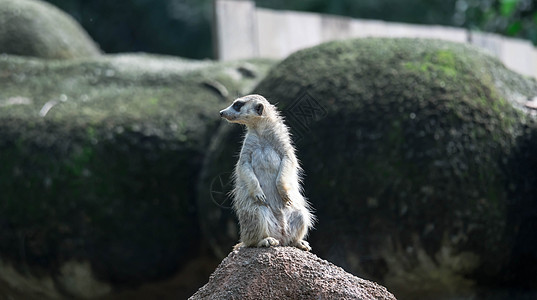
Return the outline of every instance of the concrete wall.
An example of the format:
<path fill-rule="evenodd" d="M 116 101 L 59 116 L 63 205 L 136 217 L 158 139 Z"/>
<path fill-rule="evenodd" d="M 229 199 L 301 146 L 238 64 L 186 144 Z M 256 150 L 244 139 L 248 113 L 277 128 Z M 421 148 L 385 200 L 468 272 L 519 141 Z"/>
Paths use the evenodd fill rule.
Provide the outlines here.
<path fill-rule="evenodd" d="M 214 3 L 214 23 L 213 32 L 214 44 L 216 48 L 216 56 L 221 60 L 229 60 L 255 57 L 259 57 L 258 46 L 257 20 L 256 13 L 255 3 L 248 1 L 224 1 L 216 0 Z"/>
<path fill-rule="evenodd" d="M 357 19 L 312 13 L 274 10 L 255 7 L 255 3 L 251 1 L 223 0 L 215 0 L 215 13 L 214 34 L 216 55 L 218 59 L 225 60 L 258 57 L 283 58 L 298 50 L 332 40 L 365 37 L 395 37 L 430 38 L 446 40 L 463 43 L 471 43 L 497 57 L 509 68 L 522 74 L 537 77 L 537 51 L 530 41 L 503 37 L 496 34 L 473 32 L 464 29 L 441 26 L 425 25 L 420 25 Z"/>

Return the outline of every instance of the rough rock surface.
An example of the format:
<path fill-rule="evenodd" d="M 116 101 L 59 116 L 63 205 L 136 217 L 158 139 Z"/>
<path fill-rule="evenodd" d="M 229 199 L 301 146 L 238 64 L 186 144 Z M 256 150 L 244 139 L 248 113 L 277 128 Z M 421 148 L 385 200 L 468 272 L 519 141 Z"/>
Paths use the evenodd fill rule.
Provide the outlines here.
<path fill-rule="evenodd" d="M 296 52 L 274 67 L 253 92 L 262 94 L 279 107 L 291 129 L 305 173 L 304 185 L 306 194 L 316 211 L 319 221 L 309 240 L 317 253 L 354 274 L 362 274 L 383 284 L 401 298 L 443 297 L 473 294 L 477 286 L 495 285 L 508 280 L 505 276 L 513 251 L 507 220 L 522 217 L 534 228 L 527 214 L 510 215 L 512 203 L 518 203 L 520 213 L 530 200 L 520 201 L 517 191 L 528 188 L 512 174 L 517 171 L 511 160 L 525 163 L 513 155 L 519 136 L 529 133 L 527 126 L 531 117 L 523 107 L 525 102 L 537 95 L 537 82 L 510 71 L 496 59 L 470 46 L 442 41 L 406 39 L 358 39 L 332 42 Z M 238 240 L 236 222 L 225 195 L 230 186 L 227 182 L 233 168 L 241 137 L 241 128 L 223 123 L 211 147 L 200 184 L 198 203 L 206 235 L 218 254 Z"/>
<path fill-rule="evenodd" d="M 0 0 L 0 53 L 51 59 L 63 59 L 89 57 L 100 55 L 100 51 L 98 47 L 79 24 L 70 16 L 48 3 L 36 0 Z"/>
<path fill-rule="evenodd" d="M 358 278 L 325 260 L 321 259 L 312 253 L 303 251 L 293 247 L 273 247 L 271 248 L 244 248 L 230 253 L 222 262 L 211 276 L 208 283 L 192 296 L 189 300 L 204 299 L 357 299 L 387 299 L 396 300 L 394 296 L 383 287 L 373 282 Z"/>
<path fill-rule="evenodd" d="M 71 298 L 79 296 L 89 297 L 104 295 L 115 287 L 131 286 L 168 277 L 199 254 L 201 238 L 195 205 L 195 184 L 210 138 L 220 121 L 218 109 L 228 98 L 251 89 L 273 63 L 259 60 L 222 63 L 146 55 L 119 55 L 67 60 L 47 60 L 6 55 L 0 57 L 0 189 L 0 280 L 5 280 L 9 285 L 40 296 L 66 295 Z"/>
<path fill-rule="evenodd" d="M 508 216 L 507 223 L 509 242 L 512 246 L 512 254 L 510 258 L 510 263 L 504 272 L 509 275 L 508 282 L 508 286 L 520 288 L 524 291 L 532 292 L 531 297 L 524 298 L 520 297 L 520 299 L 537 299 L 537 233 L 537 185 L 537 178 L 536 174 L 537 166 L 537 122 L 529 122 L 524 134 L 517 139 L 517 146 L 513 152 L 509 157 L 510 175 L 513 182 L 517 183 L 517 188 L 512 190 L 510 194 L 511 201 L 508 206 Z"/>

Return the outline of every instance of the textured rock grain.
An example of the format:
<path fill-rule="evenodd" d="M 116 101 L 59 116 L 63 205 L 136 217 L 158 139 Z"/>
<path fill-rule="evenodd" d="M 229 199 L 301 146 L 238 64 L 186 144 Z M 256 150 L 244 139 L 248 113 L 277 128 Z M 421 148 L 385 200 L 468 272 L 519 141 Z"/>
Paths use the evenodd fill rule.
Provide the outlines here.
<path fill-rule="evenodd" d="M 387 289 L 373 282 L 358 278 L 325 260 L 321 259 L 314 254 L 291 247 L 277 247 L 273 248 L 245 248 L 230 253 L 211 276 L 208 283 L 190 298 L 191 300 L 200 299 L 396 299 Z"/>

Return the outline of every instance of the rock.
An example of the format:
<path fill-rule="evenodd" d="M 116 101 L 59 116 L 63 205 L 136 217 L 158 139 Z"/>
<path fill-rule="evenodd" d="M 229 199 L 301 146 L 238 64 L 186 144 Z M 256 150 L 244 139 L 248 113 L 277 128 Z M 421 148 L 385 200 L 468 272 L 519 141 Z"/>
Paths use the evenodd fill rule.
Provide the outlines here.
<path fill-rule="evenodd" d="M 222 262 L 211 276 L 208 283 L 200 289 L 189 299 L 193 300 L 198 299 L 364 299 L 397 299 L 381 285 L 354 276 L 327 261 L 321 259 L 312 253 L 303 251 L 293 247 L 273 247 L 271 248 L 244 248 L 230 253 Z"/>
<path fill-rule="evenodd" d="M 517 138 L 517 146 L 508 157 L 508 169 L 511 180 L 507 216 L 507 224 L 509 240 L 512 252 L 509 263 L 503 272 L 508 285 L 534 293 L 526 299 L 537 298 L 537 235 L 535 235 L 537 228 L 537 187 L 537 177 L 534 172 L 537 168 L 537 123 L 533 121 L 527 123 L 524 129 L 524 134 Z"/>
<path fill-rule="evenodd" d="M 494 285 L 504 281 L 503 271 L 509 263 L 512 245 L 508 236 L 507 219 L 512 183 L 508 160 L 530 116 L 523 104 L 537 94 L 537 82 L 506 69 L 499 61 L 470 46 L 442 41 L 407 39 L 359 39 L 327 43 L 297 52 L 275 66 L 253 92 L 261 94 L 278 106 L 290 126 L 305 173 L 304 186 L 306 194 L 316 211 L 318 222 L 309 239 L 316 252 L 356 275 L 381 282 L 401 298 L 431 298 L 474 295 L 476 284 Z M 198 203 L 204 231 L 216 253 L 220 255 L 238 240 L 236 223 L 227 198 L 223 197 L 229 189 L 229 175 L 233 169 L 241 137 L 241 129 L 222 123 L 210 149 L 200 181 Z"/>
<path fill-rule="evenodd" d="M 79 24 L 71 17 L 50 4 L 36 0 L 1 0 L 0 5 L 0 53 L 51 59 L 64 59 L 100 56 L 100 51 L 98 47 Z"/>
<path fill-rule="evenodd" d="M 195 184 L 210 138 L 220 121 L 217 108 L 227 101 L 219 94 L 203 83 L 208 80 L 218 82 L 234 96 L 250 90 L 260 78 L 243 77 L 238 69 L 246 65 L 253 68 L 262 76 L 273 62 L 263 60 L 241 61 L 226 63 L 188 60 L 148 55 L 120 55 L 81 59 L 48 61 L 4 55 L 0 57 L 0 188 L 0 281 L 5 279 L 11 286 L 26 287 L 25 282 L 36 282 L 24 290 L 29 294 L 34 290 L 39 295 L 63 295 L 69 298 L 99 296 L 115 289 L 167 278 L 181 269 L 183 265 L 199 255 L 201 236 L 197 217 Z M 87 289 L 99 294 L 87 295 Z"/>

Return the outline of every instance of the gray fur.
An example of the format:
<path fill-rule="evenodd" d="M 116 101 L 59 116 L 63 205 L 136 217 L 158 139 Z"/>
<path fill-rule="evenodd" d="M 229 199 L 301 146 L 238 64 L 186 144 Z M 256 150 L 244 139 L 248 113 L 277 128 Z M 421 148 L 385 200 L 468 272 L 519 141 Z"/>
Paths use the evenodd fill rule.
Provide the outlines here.
<path fill-rule="evenodd" d="M 250 95 L 237 99 L 227 108 L 220 112 L 221 116 L 230 122 L 242 124 L 248 128 L 234 174 L 233 207 L 239 220 L 241 241 L 237 246 L 258 247 L 266 247 L 279 245 L 288 246 L 295 246 L 304 250 L 311 250 L 309 244 L 304 240 L 314 221 L 314 217 L 310 210 L 310 206 L 302 194 L 300 179 L 301 170 L 292 145 L 288 129 L 276 108 L 260 95 Z"/>

